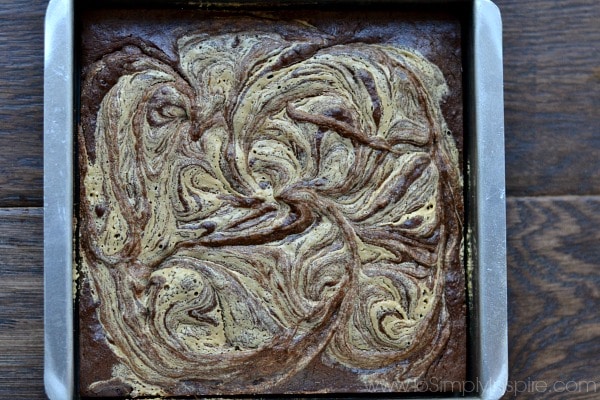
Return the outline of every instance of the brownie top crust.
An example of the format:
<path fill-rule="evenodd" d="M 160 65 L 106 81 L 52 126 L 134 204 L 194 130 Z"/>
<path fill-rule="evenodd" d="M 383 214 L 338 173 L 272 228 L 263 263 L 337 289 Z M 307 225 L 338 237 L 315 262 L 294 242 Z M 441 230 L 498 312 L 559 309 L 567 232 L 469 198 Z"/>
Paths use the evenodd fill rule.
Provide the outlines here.
<path fill-rule="evenodd" d="M 86 12 L 82 20 L 79 152 L 78 275 L 80 392 L 84 397 L 342 393 L 416 391 L 433 382 L 465 380 L 466 362 L 465 293 L 463 259 L 462 106 L 460 24 L 453 16 L 409 13 L 309 11 L 245 13 L 196 11 L 116 10 Z"/>

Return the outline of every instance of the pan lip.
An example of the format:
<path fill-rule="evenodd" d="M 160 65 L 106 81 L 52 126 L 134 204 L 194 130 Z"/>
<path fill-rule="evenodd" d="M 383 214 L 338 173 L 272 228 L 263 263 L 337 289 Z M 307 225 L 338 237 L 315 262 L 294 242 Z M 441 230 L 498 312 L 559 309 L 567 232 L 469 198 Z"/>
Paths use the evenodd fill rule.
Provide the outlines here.
<path fill-rule="evenodd" d="M 470 20 L 470 55 L 468 72 L 469 136 L 464 157 L 468 159 L 467 187 L 469 240 L 467 244 L 474 268 L 468 279 L 472 281 L 474 296 L 470 305 L 470 327 L 473 339 L 468 345 L 473 353 L 475 382 L 468 382 L 478 388 L 472 392 L 463 393 L 464 397 L 478 399 L 499 399 L 504 393 L 508 380 L 505 177 L 502 48 L 502 23 L 498 7 L 490 0 L 397 0 L 393 3 L 460 3 L 469 4 L 472 14 Z M 75 342 L 73 308 L 73 175 L 75 69 L 75 0 L 50 0 L 45 19 L 44 118 L 44 378 L 46 393 L 50 399 L 76 399 Z M 285 5 L 354 3 L 352 0 L 282 0 L 256 0 L 246 4 L 273 4 Z M 151 0 L 152 4 L 173 4 L 165 0 Z M 392 3 L 392 1 L 372 0 L 368 3 Z M 233 0 L 220 0 L 212 3 L 229 4 Z"/>

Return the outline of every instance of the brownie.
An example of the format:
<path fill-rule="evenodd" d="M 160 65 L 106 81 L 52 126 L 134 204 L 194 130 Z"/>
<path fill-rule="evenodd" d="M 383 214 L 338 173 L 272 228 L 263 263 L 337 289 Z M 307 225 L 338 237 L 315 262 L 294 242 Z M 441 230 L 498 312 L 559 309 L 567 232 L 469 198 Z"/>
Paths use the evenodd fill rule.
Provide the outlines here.
<path fill-rule="evenodd" d="M 464 218 L 462 164 L 463 117 L 461 23 L 454 14 L 367 10 L 289 10 L 250 12 L 191 10 L 95 10 L 82 13 L 80 58 L 79 189 L 76 247 L 79 366 L 79 394 L 84 397 L 188 396 L 438 391 L 457 390 L 466 377 L 466 318 L 463 237 Z"/>

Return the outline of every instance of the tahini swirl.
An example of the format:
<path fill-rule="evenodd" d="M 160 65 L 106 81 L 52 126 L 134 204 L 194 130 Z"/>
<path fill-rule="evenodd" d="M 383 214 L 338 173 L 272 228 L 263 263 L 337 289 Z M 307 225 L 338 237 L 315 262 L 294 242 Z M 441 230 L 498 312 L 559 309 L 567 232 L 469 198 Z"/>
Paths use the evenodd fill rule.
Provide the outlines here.
<path fill-rule="evenodd" d="M 457 153 L 438 106 L 447 89 L 440 70 L 413 50 L 378 44 L 336 43 L 334 38 L 312 32 L 309 39 L 289 39 L 279 34 L 256 31 L 217 35 L 189 34 L 178 39 L 178 63 L 171 63 L 146 46 L 129 45 L 102 58 L 87 71 L 83 97 L 103 93 L 97 109 L 83 111 L 97 114 L 92 133 L 79 135 L 82 167 L 81 230 L 82 276 L 89 281 L 111 347 L 122 363 L 113 373 L 140 393 L 185 392 L 185 382 L 203 382 L 209 392 L 257 393 L 294 375 L 317 356 L 327 365 L 360 373 L 365 381 L 419 379 L 443 349 L 450 331 L 443 290 L 445 265 L 459 253 L 461 244 L 461 180 Z M 103 76 L 119 69 L 120 79 L 108 83 Z"/>

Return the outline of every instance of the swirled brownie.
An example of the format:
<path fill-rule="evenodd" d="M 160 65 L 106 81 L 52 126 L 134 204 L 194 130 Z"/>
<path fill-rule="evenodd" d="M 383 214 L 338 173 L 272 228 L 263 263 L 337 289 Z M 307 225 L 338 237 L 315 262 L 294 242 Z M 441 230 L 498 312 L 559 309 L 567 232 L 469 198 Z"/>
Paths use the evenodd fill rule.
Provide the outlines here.
<path fill-rule="evenodd" d="M 253 14 L 180 11 L 95 11 L 84 14 L 82 34 L 81 116 L 78 136 L 80 183 L 77 248 L 80 395 L 86 396 L 154 396 L 390 392 L 445 389 L 440 383 L 464 381 L 466 360 L 465 291 L 462 257 L 462 111 L 460 23 L 451 16 L 372 12 L 287 12 Z"/>

